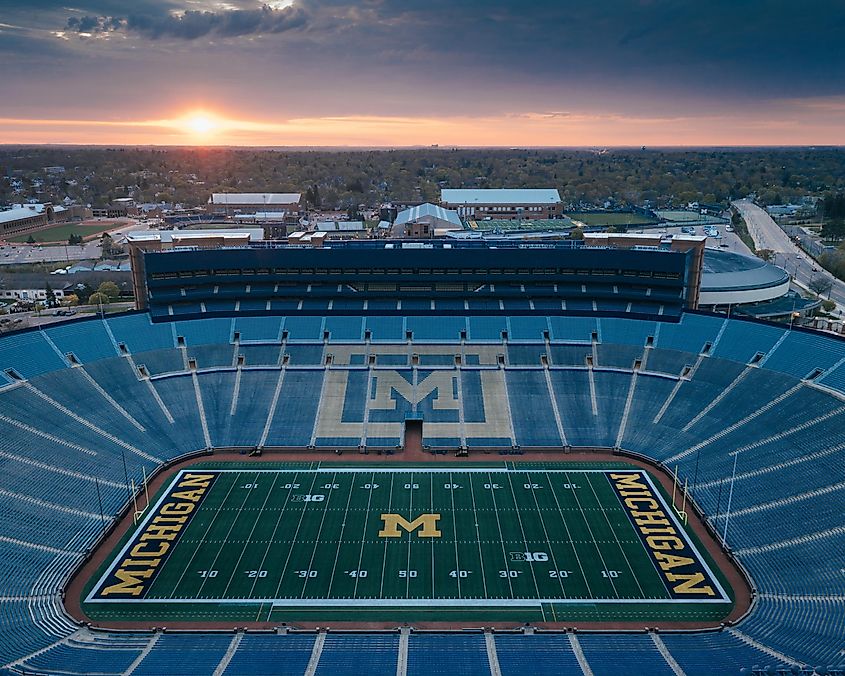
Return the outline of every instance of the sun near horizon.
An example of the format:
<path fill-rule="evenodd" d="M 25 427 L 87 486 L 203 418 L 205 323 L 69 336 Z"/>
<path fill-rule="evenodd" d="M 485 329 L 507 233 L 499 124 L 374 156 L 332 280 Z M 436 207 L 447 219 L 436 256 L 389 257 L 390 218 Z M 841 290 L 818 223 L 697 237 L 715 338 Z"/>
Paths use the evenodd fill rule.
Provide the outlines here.
<path fill-rule="evenodd" d="M 199 137 L 209 137 L 213 136 L 220 131 L 222 127 L 221 120 L 218 115 L 202 110 L 192 110 L 179 120 L 182 131 L 190 136 Z"/>

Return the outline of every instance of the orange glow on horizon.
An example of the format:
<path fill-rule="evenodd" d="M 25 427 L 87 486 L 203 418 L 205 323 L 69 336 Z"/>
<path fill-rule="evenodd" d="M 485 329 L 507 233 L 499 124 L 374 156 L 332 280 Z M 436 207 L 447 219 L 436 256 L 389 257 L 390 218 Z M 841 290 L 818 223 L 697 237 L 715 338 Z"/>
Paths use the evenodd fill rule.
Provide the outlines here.
<path fill-rule="evenodd" d="M 811 101 L 785 101 L 761 115 L 735 113 L 664 116 L 633 116 L 622 113 L 573 113 L 561 115 L 538 112 L 523 112 L 490 116 L 458 116 L 428 117 L 360 115 L 350 116 L 295 117 L 278 120 L 245 119 L 204 108 L 190 109 L 181 115 L 162 119 L 112 120 L 0 118 L 0 144 L 24 144 L 222 146 L 343 146 L 362 147 L 441 146 L 517 147 L 674 146 L 845 145 L 845 101 L 834 107 L 813 105 Z"/>

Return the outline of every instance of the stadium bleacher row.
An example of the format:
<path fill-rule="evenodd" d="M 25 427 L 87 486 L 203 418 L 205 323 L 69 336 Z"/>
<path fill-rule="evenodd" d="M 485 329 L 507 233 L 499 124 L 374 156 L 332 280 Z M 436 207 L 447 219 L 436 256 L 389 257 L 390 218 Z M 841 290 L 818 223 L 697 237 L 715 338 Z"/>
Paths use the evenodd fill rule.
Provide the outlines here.
<path fill-rule="evenodd" d="M 414 676 L 462 674 L 499 674 L 513 676 L 528 673 L 543 676 L 594 674 L 598 676 L 637 676 L 644 674 L 667 676 L 677 673 L 741 673 L 747 664 L 747 673 L 795 673 L 788 664 L 746 642 L 732 632 L 699 635 L 639 633 L 618 634 L 530 633 L 420 633 L 416 632 L 350 633 L 303 633 L 125 634 L 102 634 L 83 630 L 12 666 L 9 672 L 84 674 L 151 676 L 189 676 L 218 673 L 227 676 L 274 676 L 313 673 L 319 676 L 356 676 L 363 673 L 374 676 L 393 676 L 399 672 Z M 714 655 L 725 654 L 721 661 L 714 665 Z"/>
<path fill-rule="evenodd" d="M 344 421 L 403 420 L 402 406 L 393 413 L 371 408 L 370 374 L 384 371 L 413 384 L 430 377 L 447 379 L 461 396 L 458 410 L 438 408 L 422 397 L 414 410 L 427 421 L 461 424 L 461 435 L 423 439 L 429 446 L 513 449 L 556 446 L 619 448 L 651 458 L 689 478 L 693 497 L 751 575 L 757 596 L 750 615 L 736 626 L 716 633 L 645 635 L 448 635 L 413 634 L 403 648 L 399 634 L 328 634 L 321 641 L 315 673 L 359 673 L 361 654 L 371 661 L 371 673 L 395 673 L 400 653 L 408 673 L 522 673 L 527 659 L 536 673 L 580 673 L 586 663 L 594 673 L 626 673 L 618 664 L 631 663 L 630 673 L 649 663 L 650 673 L 739 673 L 739 668 L 845 664 L 845 579 L 843 573 L 845 490 L 845 341 L 760 323 L 689 312 L 678 323 L 602 317 L 344 317 L 340 316 L 238 317 L 154 323 L 143 313 L 88 320 L 0 337 L 0 662 L 11 673 L 90 673 L 163 673 L 179 673 L 179 663 L 192 673 L 302 673 L 315 657 L 315 636 L 104 634 L 78 628 L 62 611 L 59 596 L 71 570 L 128 500 L 127 478 L 136 482 L 161 464 L 207 447 L 393 446 L 401 438 L 321 436 L 315 422 L 330 379 L 342 374 L 348 392 L 339 406 Z M 470 426 L 484 419 L 482 379 L 493 379 L 510 412 L 510 429 L 501 437 L 477 437 Z M 421 656 L 434 650 L 443 657 L 435 664 Z M 290 668 L 280 672 L 278 654 Z"/>

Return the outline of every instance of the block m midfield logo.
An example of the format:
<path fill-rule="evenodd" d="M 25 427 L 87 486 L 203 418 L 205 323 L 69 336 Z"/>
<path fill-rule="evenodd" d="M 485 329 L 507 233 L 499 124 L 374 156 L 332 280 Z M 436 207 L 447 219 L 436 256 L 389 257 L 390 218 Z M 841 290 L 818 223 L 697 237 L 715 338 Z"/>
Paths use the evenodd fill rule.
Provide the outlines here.
<path fill-rule="evenodd" d="M 503 372 L 498 369 L 481 369 L 471 372 L 475 385 L 472 392 L 462 392 L 458 382 L 460 372 L 452 369 L 431 371 L 414 383 L 397 370 L 377 369 L 367 378 L 346 369 L 326 370 L 324 392 L 331 394 L 324 398 L 315 429 L 315 438 L 402 437 L 405 413 L 410 409 L 420 413 L 425 421 L 424 433 L 427 438 L 509 438 L 512 434 Z M 354 402 L 366 400 L 367 421 L 359 403 L 356 410 Z M 472 412 L 467 409 L 467 396 L 472 398 Z M 462 416 L 465 423 L 458 422 Z"/>
<path fill-rule="evenodd" d="M 437 525 L 441 515 L 438 513 L 430 513 L 422 514 L 412 521 L 409 521 L 399 514 L 387 513 L 381 515 L 381 519 L 383 523 L 383 527 L 379 532 L 377 536 L 387 538 L 396 538 L 401 537 L 403 531 L 410 533 L 417 532 L 418 537 L 423 538 L 437 538 L 441 537 L 441 532 L 438 528 Z"/>

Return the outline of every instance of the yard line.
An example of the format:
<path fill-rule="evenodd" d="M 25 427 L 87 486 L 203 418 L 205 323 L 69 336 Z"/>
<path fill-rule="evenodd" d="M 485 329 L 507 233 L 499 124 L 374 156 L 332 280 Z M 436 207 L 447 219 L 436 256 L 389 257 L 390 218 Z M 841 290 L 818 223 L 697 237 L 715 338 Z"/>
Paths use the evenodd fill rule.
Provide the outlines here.
<path fill-rule="evenodd" d="M 211 564 L 208 570 L 214 570 L 217 562 L 223 550 L 227 548 L 228 539 L 234 529 L 234 527 L 237 522 L 248 499 L 250 494 L 250 490 L 245 490 L 243 500 L 241 504 L 238 508 L 238 512 L 232 520 L 230 525 L 223 539 L 223 543 L 219 547 Z M 209 577 L 202 578 L 202 582 L 196 596 L 200 597 L 204 587 L 209 578 Z M 256 473 L 253 483 L 257 482 L 258 476 Z"/>
<path fill-rule="evenodd" d="M 293 480 L 289 482 L 292 486 L 278 515 L 275 525 L 260 563 L 259 570 L 263 569 L 270 550 L 273 544 L 284 514 L 290 501 L 290 497 L 293 493 L 293 486 L 297 481 L 299 473 L 295 471 Z M 256 578 L 252 584 L 249 594 L 251 598 L 259 578 Z M 272 613 L 272 604 L 271 611 Z"/>
<path fill-rule="evenodd" d="M 589 476 L 587 476 L 587 480 L 599 506 L 601 512 L 609 526 L 615 541 L 621 552 L 628 568 L 640 592 L 640 598 L 646 598 L 645 593 L 633 568 L 610 520 L 606 512 L 604 505 L 599 498 L 594 486 Z"/>
<path fill-rule="evenodd" d="M 360 572 L 366 540 L 366 536 L 368 523 L 368 519 L 370 511 L 375 473 L 371 473 L 370 487 L 368 495 L 368 500 L 365 515 L 365 521 L 361 539 L 361 548 L 357 566 L 357 570 Z M 356 577 L 353 592 L 353 598 L 357 598 L 357 588 L 360 578 L 360 574 Z"/>
<path fill-rule="evenodd" d="M 228 593 L 229 587 L 234 579 L 240 564 L 257 526 L 261 519 L 262 514 L 272 493 L 279 476 L 278 472 L 274 477 L 270 489 L 267 493 L 257 515 L 255 515 L 251 529 L 246 541 L 241 549 L 239 556 L 224 590 L 223 597 L 228 599 Z"/>
<path fill-rule="evenodd" d="M 355 483 L 355 479 L 353 478 L 347 500 L 345 510 L 342 516 L 343 520 L 339 540 L 331 573 L 329 581 L 329 585 L 327 593 L 328 598 L 332 596 L 331 589 L 333 583 L 339 557 L 340 551 L 342 548 L 344 538 L 343 535 L 345 531 L 347 517 L 348 517 L 350 505 Z M 360 570 L 360 565 L 358 569 Z"/>
<path fill-rule="evenodd" d="M 409 520 L 413 520 L 413 493 L 414 495 L 413 486 L 413 471 L 410 474 L 410 494 L 408 512 L 409 516 Z M 411 552 L 411 539 L 412 533 L 408 532 L 407 535 L 408 536 L 407 561 L 406 570 L 410 570 Z M 406 575 L 406 599 L 409 598 L 409 591 L 410 579 L 409 575 Z M 416 378 L 416 370 L 415 368 L 414 373 Z"/>
<path fill-rule="evenodd" d="M 531 493 L 534 500 L 537 511 L 552 560 L 552 562 L 557 572 L 557 577 L 563 596 L 567 596 L 559 573 L 560 569 L 557 563 L 554 548 L 551 544 L 546 526 L 533 483 L 529 482 Z M 548 489 L 552 489 L 550 485 Z"/>
<path fill-rule="evenodd" d="M 548 472 L 544 472 L 557 507 L 571 547 L 580 571 L 586 585 L 589 596 L 592 598 L 593 594 L 590 588 L 589 581 L 587 577 L 582 564 L 578 555 L 577 548 L 574 543 L 564 514 L 559 502 L 557 494 L 553 487 L 551 477 Z"/>
<path fill-rule="evenodd" d="M 329 511 L 329 504 L 334 493 L 334 488 L 330 488 L 327 498 L 323 503 L 323 510 L 317 534 L 314 540 L 314 546 L 307 570 L 311 570 L 313 565 L 317 550 L 320 544 L 320 537 L 325 520 L 326 515 Z M 305 593 L 310 577 L 306 577 L 300 597 L 305 598 Z M 337 474 L 333 472 L 330 484 L 334 484 Z M 351 486 L 354 486 L 354 477 L 351 478 L 350 485 L 350 491 L 352 490 Z"/>
<path fill-rule="evenodd" d="M 385 538 L 384 546 L 383 561 L 381 575 L 379 596 L 380 600 L 384 598 L 383 593 L 383 589 L 386 564 L 386 556 L 388 543 L 388 539 Z M 392 503 L 393 485 L 394 483 L 395 473 L 390 473 L 390 488 L 388 506 L 388 512 L 391 512 Z"/>
<path fill-rule="evenodd" d="M 649 559 L 669 598 L 672 598 L 672 593 L 663 576 L 662 572 L 659 568 L 658 563 L 650 556 L 648 556 Z M 625 509 L 623 502 L 622 497 L 614 491 L 621 508 Z M 664 502 L 661 497 L 659 501 L 666 507 Z"/>
<path fill-rule="evenodd" d="M 432 599 L 436 598 L 435 571 L 435 538 L 430 538 L 431 550 L 431 578 L 432 590 L 431 597 Z M 430 507 L 429 512 L 434 514 L 433 486 L 434 482 L 434 475 L 429 473 L 430 483 Z"/>
<path fill-rule="evenodd" d="M 489 598 L 487 590 L 486 579 L 486 574 L 481 543 L 480 532 L 478 522 L 478 513 L 474 496 L 474 490 L 470 475 L 470 479 L 469 484 L 473 508 L 474 521 L 475 525 L 477 542 L 481 566 L 481 570 L 484 593 L 485 598 Z"/>
<path fill-rule="evenodd" d="M 605 561 L 590 524 L 590 520 L 584 512 L 577 495 L 577 491 L 573 488 L 573 495 L 582 517 L 586 525 L 591 538 L 595 547 L 604 570 L 609 571 L 608 567 Z M 612 578 L 608 574 L 608 579 L 617 598 L 621 598 L 620 597 Z M 568 472 L 563 472 L 568 484 L 573 485 Z M 576 545 L 573 541 L 573 547 Z"/>
<path fill-rule="evenodd" d="M 296 540 L 299 532 L 306 512 L 309 505 L 314 503 L 304 502 L 302 511 L 288 551 L 280 578 L 275 592 L 273 598 L 278 599 L 279 595 L 279 592 L 284 581 L 284 577 L 293 551 L 296 545 Z M 312 494 L 313 489 L 319 475 L 319 472 L 314 472 L 312 482 L 308 490 L 308 494 Z"/>
<path fill-rule="evenodd" d="M 453 524 L 453 537 L 455 552 L 457 576 L 458 598 L 462 598 L 460 578 L 460 574 L 461 568 L 459 560 L 458 546 L 457 541 L 458 533 L 456 523 L 455 505 L 454 496 L 454 480 L 452 472 L 449 473 L 452 518 Z"/>
<path fill-rule="evenodd" d="M 494 507 L 494 512 L 496 519 L 497 527 L 499 534 L 499 540 L 502 550 L 504 566 L 508 574 L 507 579 L 511 598 L 513 598 L 513 592 L 512 581 L 510 575 L 510 569 L 504 543 L 504 539 L 501 527 L 498 508 L 495 497 L 495 491 L 492 487 L 492 475 L 489 471 L 487 474 L 488 481 L 488 485 L 490 485 L 491 494 Z"/>
<path fill-rule="evenodd" d="M 511 473 L 505 474 L 507 479 L 513 499 L 516 514 L 522 537 L 526 552 L 530 551 L 523 525 L 521 517 L 521 510 L 517 501 L 511 478 Z M 537 581 L 533 565 L 529 566 L 529 567 L 537 596 L 538 599 L 542 598 Z"/>
<path fill-rule="evenodd" d="M 197 554 L 200 550 L 204 541 L 214 524 L 218 516 L 223 512 L 223 508 L 228 500 L 231 493 L 234 487 L 240 480 L 241 473 L 238 472 L 234 481 L 227 492 L 221 504 L 214 512 L 211 521 L 199 541 L 196 545 L 185 567 L 173 588 L 167 598 L 174 598 L 174 594 L 181 584 L 185 575 L 190 568 Z"/>

